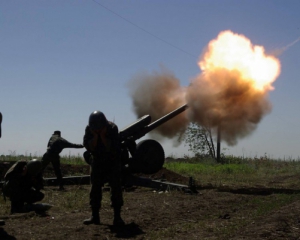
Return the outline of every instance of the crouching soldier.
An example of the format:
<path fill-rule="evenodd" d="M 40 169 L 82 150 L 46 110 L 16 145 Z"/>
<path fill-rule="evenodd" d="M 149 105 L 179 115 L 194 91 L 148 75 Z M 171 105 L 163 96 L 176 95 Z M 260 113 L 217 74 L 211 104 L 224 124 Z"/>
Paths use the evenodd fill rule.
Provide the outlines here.
<path fill-rule="evenodd" d="M 43 181 L 39 174 L 42 167 L 41 161 L 35 159 L 28 162 L 23 160 L 17 162 L 9 169 L 5 175 L 4 179 L 3 192 L 4 196 L 9 198 L 11 202 L 11 214 L 16 213 L 20 213 L 30 211 L 32 210 L 33 203 L 40 201 L 44 198 L 44 194 L 40 190 Z"/>

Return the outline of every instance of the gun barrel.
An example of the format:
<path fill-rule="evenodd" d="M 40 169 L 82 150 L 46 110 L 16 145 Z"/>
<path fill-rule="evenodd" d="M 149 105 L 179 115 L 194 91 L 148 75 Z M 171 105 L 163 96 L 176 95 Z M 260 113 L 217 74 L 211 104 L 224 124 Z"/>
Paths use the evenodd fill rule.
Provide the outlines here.
<path fill-rule="evenodd" d="M 129 138 L 133 139 L 132 138 L 132 136 L 134 136 L 139 132 L 143 130 L 151 121 L 151 117 L 149 115 L 145 115 L 139 119 L 134 123 L 122 130 L 119 134 L 121 142 Z"/>
<path fill-rule="evenodd" d="M 149 132 L 158 127 L 164 123 L 168 121 L 181 113 L 185 111 L 188 107 L 188 105 L 186 104 L 178 108 L 166 115 L 157 120 L 150 124 L 146 127 L 148 131 Z"/>
<path fill-rule="evenodd" d="M 178 108 L 166 115 L 157 120 L 150 124 L 146 126 L 141 130 L 143 131 L 138 132 L 134 137 L 133 135 L 133 140 L 136 140 L 144 136 L 149 132 L 158 127 L 164 123 L 168 121 L 186 110 L 188 107 L 188 105 L 186 104 Z"/>

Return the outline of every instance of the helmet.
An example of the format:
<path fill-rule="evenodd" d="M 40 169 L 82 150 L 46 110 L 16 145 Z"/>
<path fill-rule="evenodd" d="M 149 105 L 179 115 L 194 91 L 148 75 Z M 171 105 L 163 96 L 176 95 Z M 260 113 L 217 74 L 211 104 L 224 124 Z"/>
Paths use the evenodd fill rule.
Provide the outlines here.
<path fill-rule="evenodd" d="M 33 176 L 37 175 L 40 171 L 42 169 L 42 165 L 41 161 L 40 161 L 36 159 L 32 159 L 34 160 L 30 160 L 27 164 L 27 174 Z"/>
<path fill-rule="evenodd" d="M 61 131 L 57 130 L 55 131 L 54 131 L 53 135 L 58 135 L 60 138 L 61 134 Z"/>
<path fill-rule="evenodd" d="M 89 119 L 89 127 L 93 130 L 99 130 L 106 126 L 108 123 L 108 122 L 104 114 L 100 111 L 95 111 L 91 113 Z"/>

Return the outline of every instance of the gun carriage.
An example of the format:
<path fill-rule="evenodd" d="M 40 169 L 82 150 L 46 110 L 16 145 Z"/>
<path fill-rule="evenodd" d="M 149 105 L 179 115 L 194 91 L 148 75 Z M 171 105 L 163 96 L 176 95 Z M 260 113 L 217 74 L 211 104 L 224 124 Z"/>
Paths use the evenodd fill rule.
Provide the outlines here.
<path fill-rule="evenodd" d="M 122 159 L 123 165 L 128 165 L 128 171 L 132 173 L 154 174 L 161 169 L 164 163 L 165 157 L 164 150 L 160 143 L 154 140 L 150 139 L 143 140 L 136 144 L 136 140 L 140 139 L 148 133 L 186 110 L 189 106 L 184 105 L 173 111 L 159 119 L 151 123 L 151 115 L 146 115 L 137 120 L 137 121 L 124 129 L 119 133 L 121 143 L 122 151 Z M 131 159 L 129 156 L 130 153 Z"/>

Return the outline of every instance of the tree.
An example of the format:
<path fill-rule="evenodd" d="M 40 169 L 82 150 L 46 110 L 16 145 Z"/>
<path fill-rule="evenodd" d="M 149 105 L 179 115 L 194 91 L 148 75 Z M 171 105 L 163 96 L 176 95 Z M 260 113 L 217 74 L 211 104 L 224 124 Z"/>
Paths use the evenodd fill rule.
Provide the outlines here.
<path fill-rule="evenodd" d="M 193 152 L 196 155 L 208 155 L 213 158 L 216 159 L 216 151 L 215 146 L 210 128 L 204 127 L 196 123 L 191 123 L 188 127 L 185 133 L 184 137 L 185 143 L 189 146 L 189 150 Z"/>

